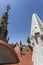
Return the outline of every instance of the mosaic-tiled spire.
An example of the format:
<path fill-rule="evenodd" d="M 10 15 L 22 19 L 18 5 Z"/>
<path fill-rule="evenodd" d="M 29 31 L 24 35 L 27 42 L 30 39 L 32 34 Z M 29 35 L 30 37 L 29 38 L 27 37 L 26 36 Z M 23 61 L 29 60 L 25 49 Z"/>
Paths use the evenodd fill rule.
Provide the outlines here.
<path fill-rule="evenodd" d="M 10 5 L 7 5 L 7 7 L 6 11 L 3 15 L 0 21 L 0 35 L 1 35 L 0 39 L 7 41 L 8 29 L 7 31 L 8 21 L 8 14 L 10 7 Z"/>

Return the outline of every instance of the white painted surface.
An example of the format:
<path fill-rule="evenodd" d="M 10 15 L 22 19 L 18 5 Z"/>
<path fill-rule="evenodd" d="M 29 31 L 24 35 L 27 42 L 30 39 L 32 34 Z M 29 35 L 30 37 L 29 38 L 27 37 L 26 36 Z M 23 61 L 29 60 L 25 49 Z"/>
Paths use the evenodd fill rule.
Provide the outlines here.
<path fill-rule="evenodd" d="M 33 14 L 32 18 L 31 31 L 31 36 L 32 38 L 31 43 L 34 43 L 33 52 L 32 59 L 34 63 L 34 65 L 43 65 L 43 42 L 40 36 L 41 33 L 42 35 L 43 31 L 43 24 L 39 17 L 38 18 L 37 14 Z M 34 35 L 36 34 L 34 33 L 39 33 L 37 37 L 37 35 L 38 34 Z"/>
<path fill-rule="evenodd" d="M 43 65 L 43 46 L 41 46 L 37 44 L 34 46 L 33 53 L 32 59 L 33 58 L 32 60 L 34 61 L 34 65 Z"/>

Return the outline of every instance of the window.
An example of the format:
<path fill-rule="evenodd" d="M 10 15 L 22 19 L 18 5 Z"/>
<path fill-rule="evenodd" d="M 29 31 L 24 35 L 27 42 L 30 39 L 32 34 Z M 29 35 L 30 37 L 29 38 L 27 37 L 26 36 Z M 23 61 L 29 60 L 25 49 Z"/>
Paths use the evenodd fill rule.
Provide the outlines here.
<path fill-rule="evenodd" d="M 3 24 L 3 22 L 0 23 Z"/>
<path fill-rule="evenodd" d="M 36 37 L 35 39 L 37 44 L 38 44 L 38 41 Z"/>
<path fill-rule="evenodd" d="M 34 28 L 37 29 L 37 27 Z"/>

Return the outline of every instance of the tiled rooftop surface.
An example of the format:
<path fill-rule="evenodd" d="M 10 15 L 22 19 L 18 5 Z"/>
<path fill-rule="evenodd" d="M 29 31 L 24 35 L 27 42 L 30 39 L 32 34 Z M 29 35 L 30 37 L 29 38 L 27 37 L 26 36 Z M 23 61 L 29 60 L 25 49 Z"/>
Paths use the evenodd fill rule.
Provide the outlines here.
<path fill-rule="evenodd" d="M 22 55 L 22 58 L 20 55 L 20 51 L 18 45 L 16 48 L 15 46 L 15 51 L 16 51 L 19 57 L 20 61 L 19 63 L 15 64 L 10 64 L 13 65 L 33 65 L 32 58 L 32 53 L 30 51 L 26 51 L 25 49 L 25 55 Z"/>
<path fill-rule="evenodd" d="M 20 54 L 20 49 L 17 45 L 14 49 L 14 53 L 16 51 L 17 54 L 19 58 L 20 62 L 16 64 L 4 64 L 7 65 L 33 65 L 32 58 L 32 52 L 29 50 L 28 52 L 25 48 L 25 53 L 24 51 L 25 55 L 22 55 L 22 58 Z M 2 44 L 2 41 L 1 42 Z"/>

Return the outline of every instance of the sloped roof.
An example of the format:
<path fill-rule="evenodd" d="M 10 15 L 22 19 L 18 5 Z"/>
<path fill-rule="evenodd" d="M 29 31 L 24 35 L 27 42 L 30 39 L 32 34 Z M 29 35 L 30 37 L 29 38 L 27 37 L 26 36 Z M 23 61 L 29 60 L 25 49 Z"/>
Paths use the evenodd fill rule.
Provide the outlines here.
<path fill-rule="evenodd" d="M 32 59 L 32 55 L 31 51 L 26 51 L 28 50 L 23 51 L 25 52 L 25 55 L 22 55 L 22 58 L 20 54 L 20 50 L 19 46 L 16 46 L 14 49 L 19 57 L 20 61 L 19 63 L 13 65 L 33 65 Z M 11 65 L 12 65 L 12 64 L 11 63 Z"/>
<path fill-rule="evenodd" d="M 1 40 L 0 40 L 0 64 L 9 64 L 14 63 L 14 64 L 19 62 L 19 60 L 18 56 L 13 48 L 9 45 L 7 45 L 9 44 L 5 42 Z"/>

